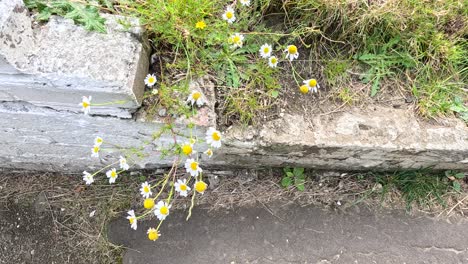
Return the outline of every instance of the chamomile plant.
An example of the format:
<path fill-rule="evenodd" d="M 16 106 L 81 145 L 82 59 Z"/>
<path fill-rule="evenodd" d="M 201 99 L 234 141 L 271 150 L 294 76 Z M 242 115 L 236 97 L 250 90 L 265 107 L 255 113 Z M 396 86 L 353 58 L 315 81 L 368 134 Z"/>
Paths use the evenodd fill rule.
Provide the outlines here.
<path fill-rule="evenodd" d="M 217 16 L 208 16 L 186 17 L 192 23 L 182 30 L 186 39 L 186 43 L 205 41 L 199 54 L 209 53 L 213 62 L 220 72 L 227 71 L 229 77 L 225 79 L 232 89 L 239 86 L 241 81 L 254 76 L 257 83 L 251 83 L 246 86 L 264 85 L 265 80 L 275 87 L 276 83 L 269 75 L 276 75 L 281 78 L 282 64 L 291 64 L 300 58 L 300 53 L 294 43 L 280 43 L 278 37 L 272 37 L 268 34 L 264 35 L 259 32 L 247 32 L 245 21 L 252 10 L 253 1 L 235 1 L 229 5 L 220 7 Z M 173 159 L 172 167 L 159 179 L 147 179 L 136 191 L 141 197 L 142 203 L 133 208 L 128 208 L 126 217 L 130 228 L 137 230 L 139 221 L 147 219 L 155 223 L 147 231 L 148 240 L 157 241 L 161 235 L 160 228 L 163 222 L 170 219 L 173 206 L 185 198 L 191 200 L 187 218 L 191 217 L 191 212 L 196 200 L 197 195 L 206 195 L 208 185 L 203 176 L 205 165 L 203 161 L 213 158 L 214 154 L 223 146 L 223 133 L 214 127 L 208 128 L 204 137 L 195 137 L 192 132 L 194 128 L 193 124 L 187 125 L 191 135 L 185 135 L 176 129 L 171 122 L 172 118 L 168 118 L 168 124 L 159 131 L 155 132 L 152 140 L 157 141 L 165 132 L 172 141 L 169 148 L 160 151 L 159 155 Z M 198 109 L 214 102 L 209 102 L 201 89 L 189 91 L 181 97 L 176 97 L 169 93 L 170 89 L 163 74 L 149 73 L 142 82 L 150 89 L 148 96 L 157 98 L 160 102 L 190 110 L 187 117 L 194 116 Z M 121 149 L 120 156 L 96 172 L 84 171 L 82 176 L 85 185 L 91 185 L 101 178 L 111 184 L 117 184 L 142 156 L 125 149 Z M 108 156 L 102 154 L 108 151 L 114 152 L 117 145 L 110 142 L 105 135 L 97 135 L 91 147 L 91 157 L 97 159 Z M 303 83 L 299 91 L 305 94 L 311 91 L 316 92 L 319 86 L 315 79 L 306 80 L 295 73 L 297 84 Z M 91 103 L 91 97 L 84 96 L 80 105 L 85 114 L 92 114 L 92 107 L 106 104 Z M 253 64 L 242 73 L 236 65 L 253 60 Z M 189 50 L 190 46 L 184 46 L 186 54 L 190 58 Z M 193 3 L 188 0 L 187 5 Z"/>

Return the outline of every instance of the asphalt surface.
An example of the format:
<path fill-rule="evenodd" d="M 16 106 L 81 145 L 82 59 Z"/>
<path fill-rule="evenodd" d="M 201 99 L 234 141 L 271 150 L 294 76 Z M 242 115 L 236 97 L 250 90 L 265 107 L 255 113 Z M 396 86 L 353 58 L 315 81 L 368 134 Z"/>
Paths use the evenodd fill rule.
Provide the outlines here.
<path fill-rule="evenodd" d="M 179 211 L 171 213 L 162 226 L 160 239 L 154 242 L 146 238 L 147 228 L 157 226 L 157 218 L 139 223 L 138 231 L 133 231 L 124 217 L 111 223 L 108 234 L 111 241 L 128 247 L 123 258 L 123 264 L 148 264 L 221 263 L 235 264 L 244 263 L 397 263 L 468 263 L 468 220 L 463 218 L 453 219 L 436 219 L 425 216 L 411 216 L 401 211 L 390 211 L 378 212 L 360 207 L 355 207 L 344 210 L 324 210 L 313 207 L 300 207 L 289 203 L 289 205 L 260 205 L 254 208 L 239 208 L 229 211 L 209 211 L 195 208 L 191 220 L 185 222 L 186 212 Z"/>

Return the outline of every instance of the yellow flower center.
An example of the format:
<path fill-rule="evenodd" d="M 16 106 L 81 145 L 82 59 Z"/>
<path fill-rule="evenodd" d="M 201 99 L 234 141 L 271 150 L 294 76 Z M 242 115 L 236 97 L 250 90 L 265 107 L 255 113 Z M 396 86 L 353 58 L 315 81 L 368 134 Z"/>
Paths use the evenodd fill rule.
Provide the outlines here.
<path fill-rule="evenodd" d="M 196 183 L 195 186 L 195 190 L 200 193 L 203 193 L 207 188 L 207 184 L 201 181 L 200 181 Z"/>
<path fill-rule="evenodd" d="M 129 223 L 132 224 L 135 222 L 135 218 L 134 217 L 130 217 L 132 218 L 129 218 Z"/>
<path fill-rule="evenodd" d="M 309 92 L 309 88 L 305 85 L 302 85 L 300 88 L 300 92 L 304 94 L 308 93 Z"/>
<path fill-rule="evenodd" d="M 185 184 L 181 184 L 180 186 L 180 190 L 182 191 L 186 191 L 187 190 L 187 186 Z"/>
<path fill-rule="evenodd" d="M 198 168 L 198 162 L 193 162 L 190 164 L 190 168 L 193 170 L 197 170 Z"/>
<path fill-rule="evenodd" d="M 148 81 L 150 84 L 155 82 L 155 78 L 153 77 L 149 77 Z"/>
<path fill-rule="evenodd" d="M 149 193 L 150 191 L 150 190 L 149 186 L 144 186 L 143 190 L 145 193 Z"/>
<path fill-rule="evenodd" d="M 206 154 L 209 156 L 211 156 L 213 153 L 211 149 L 210 149 L 208 150 L 207 150 Z"/>
<path fill-rule="evenodd" d="M 229 11 L 227 13 L 226 11 L 226 16 L 228 19 L 232 19 L 233 17 L 233 13 Z"/>
<path fill-rule="evenodd" d="M 276 64 L 277 62 L 277 58 L 273 57 L 272 57 L 270 61 L 271 61 L 272 64 Z"/>
<path fill-rule="evenodd" d="M 97 138 L 96 141 L 98 143 L 102 143 L 103 142 L 102 138 Z"/>
<path fill-rule="evenodd" d="M 317 83 L 316 79 L 310 79 L 308 83 L 310 87 L 314 87 L 318 84 Z"/>
<path fill-rule="evenodd" d="M 182 152 L 186 155 L 188 155 L 192 153 L 192 146 L 187 144 L 185 145 L 183 145 L 182 150 Z"/>
<path fill-rule="evenodd" d="M 99 153 L 99 147 L 98 146 L 94 146 L 93 148 L 93 152 L 97 153 L 98 151 Z"/>
<path fill-rule="evenodd" d="M 288 48 L 288 53 L 291 54 L 296 54 L 297 52 L 297 47 L 294 45 L 290 45 Z"/>
<path fill-rule="evenodd" d="M 213 140 L 218 141 L 222 138 L 221 137 L 219 133 L 217 132 L 213 132 L 212 137 Z"/>
<path fill-rule="evenodd" d="M 233 37 L 233 43 L 239 43 L 241 40 L 240 36 L 237 35 Z"/>
<path fill-rule="evenodd" d="M 198 100 L 201 96 L 201 93 L 199 92 L 194 92 L 192 96 L 194 100 Z"/>
<path fill-rule="evenodd" d="M 263 49 L 264 53 L 268 53 L 269 52 L 269 48 L 267 47 L 266 47 Z"/>
<path fill-rule="evenodd" d="M 160 213 L 164 215 L 168 215 L 169 211 L 168 207 L 164 206 L 162 208 L 161 206 Z"/>
<path fill-rule="evenodd" d="M 117 172 L 115 171 L 111 171 L 111 177 L 114 178 L 117 176 Z"/>
<path fill-rule="evenodd" d="M 152 209 L 154 206 L 154 200 L 150 198 L 148 198 L 144 200 L 144 208 L 147 209 Z"/>
<path fill-rule="evenodd" d="M 83 101 L 82 104 L 82 106 L 85 108 L 87 108 L 91 105 L 88 103 Z"/>
<path fill-rule="evenodd" d="M 158 235 L 157 231 L 150 231 L 148 234 L 148 239 L 154 241 L 156 241 L 159 237 L 159 233 Z"/>

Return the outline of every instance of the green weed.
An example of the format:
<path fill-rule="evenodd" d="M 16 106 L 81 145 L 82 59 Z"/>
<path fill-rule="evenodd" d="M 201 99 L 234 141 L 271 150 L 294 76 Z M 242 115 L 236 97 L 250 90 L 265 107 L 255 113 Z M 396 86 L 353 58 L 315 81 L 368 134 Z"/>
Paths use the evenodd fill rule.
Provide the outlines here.
<path fill-rule="evenodd" d="M 39 13 L 36 19 L 40 21 L 47 21 L 53 15 L 57 15 L 71 19 L 76 23 L 84 26 L 87 30 L 105 33 L 106 31 L 104 24 L 105 19 L 99 15 L 99 10 L 97 7 L 85 2 L 74 2 L 66 0 L 56 0 L 52 1 L 42 0 L 25 0 L 25 5 L 30 9 L 36 10 Z M 111 7 L 110 3 L 107 2 L 108 6 Z"/>
<path fill-rule="evenodd" d="M 301 168 L 297 167 L 292 169 L 288 167 L 287 167 L 283 169 L 284 175 L 281 181 L 281 185 L 286 188 L 291 186 L 295 186 L 299 191 L 303 191 L 305 190 L 305 186 L 304 185 L 306 176 L 305 176 L 304 172 L 304 168 Z"/>

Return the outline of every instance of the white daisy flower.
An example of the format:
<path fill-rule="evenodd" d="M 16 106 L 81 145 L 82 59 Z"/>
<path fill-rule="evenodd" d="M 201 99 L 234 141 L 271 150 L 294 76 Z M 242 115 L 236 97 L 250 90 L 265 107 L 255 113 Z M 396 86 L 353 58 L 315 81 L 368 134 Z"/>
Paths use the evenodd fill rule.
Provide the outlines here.
<path fill-rule="evenodd" d="M 193 144 L 190 142 L 188 142 L 184 144 L 181 147 L 182 153 L 188 156 L 190 155 L 194 152 L 193 148 Z"/>
<path fill-rule="evenodd" d="M 251 2 L 249 1 L 251 0 L 240 0 L 239 2 L 244 6 L 249 6 Z"/>
<path fill-rule="evenodd" d="M 94 181 L 94 179 L 92 175 L 86 171 L 83 171 L 83 180 L 85 181 L 86 185 L 89 185 L 93 183 Z"/>
<path fill-rule="evenodd" d="M 132 229 L 137 230 L 137 219 L 135 215 L 134 210 L 131 210 L 127 212 L 128 216 L 126 218 L 128 219 Z"/>
<path fill-rule="evenodd" d="M 268 58 L 268 63 L 269 67 L 274 68 L 276 68 L 278 63 L 278 60 L 276 56 L 272 56 Z"/>
<path fill-rule="evenodd" d="M 118 174 L 115 168 L 112 169 L 106 172 L 106 175 L 108 179 L 109 177 L 109 182 L 110 184 L 115 183 L 116 180 L 118 176 Z"/>
<path fill-rule="evenodd" d="M 187 186 L 186 181 L 186 179 L 181 180 L 179 179 L 174 185 L 175 189 L 181 196 L 186 197 L 187 197 L 188 193 L 191 189 L 191 188 Z"/>
<path fill-rule="evenodd" d="M 193 159 L 187 159 L 185 165 L 185 167 L 188 174 L 189 172 L 191 176 L 195 177 L 199 175 L 203 170 L 199 167 L 199 163 Z"/>
<path fill-rule="evenodd" d="M 144 182 L 141 186 L 140 191 L 141 195 L 145 198 L 149 198 L 152 194 L 151 187 L 148 183 L 149 182 Z"/>
<path fill-rule="evenodd" d="M 161 221 L 165 219 L 169 214 L 169 210 L 171 207 L 171 205 L 169 205 L 165 202 L 163 201 L 159 201 L 156 205 L 154 211 L 155 216 Z"/>
<path fill-rule="evenodd" d="M 157 80 L 156 76 L 153 74 L 148 74 L 145 79 L 144 81 L 146 86 L 150 87 L 154 86 L 156 84 Z"/>
<path fill-rule="evenodd" d="M 206 155 L 210 158 L 212 157 L 213 153 L 212 149 L 208 149 L 203 153 Z"/>
<path fill-rule="evenodd" d="M 243 45 L 244 36 L 243 35 L 239 33 L 234 33 L 236 34 L 231 35 L 228 42 L 232 44 L 232 48 L 237 48 L 235 47 L 241 48 Z"/>
<path fill-rule="evenodd" d="M 124 170 L 124 171 L 129 169 L 129 166 L 126 159 L 124 157 L 120 156 L 119 160 L 119 164 L 121 169 Z"/>
<path fill-rule="evenodd" d="M 97 157 L 98 159 L 99 155 L 100 147 L 96 145 L 95 144 L 91 150 L 91 157 Z"/>
<path fill-rule="evenodd" d="M 259 52 L 260 52 L 260 56 L 263 58 L 269 58 L 271 56 L 272 50 L 272 46 L 266 43 L 265 44 L 261 46 Z"/>
<path fill-rule="evenodd" d="M 299 56 L 298 50 L 296 46 L 294 45 L 290 45 L 283 51 L 287 53 L 286 55 L 286 59 L 290 58 L 289 59 L 290 61 L 294 61 L 293 60 L 298 58 Z"/>
<path fill-rule="evenodd" d="M 78 105 L 82 106 L 82 110 L 84 113 L 85 114 L 89 114 L 90 112 L 91 101 L 92 97 L 90 95 L 89 97 L 83 96 L 82 98 L 82 102 Z"/>
<path fill-rule="evenodd" d="M 200 107 L 205 103 L 202 96 L 201 92 L 197 91 L 192 91 L 192 92 L 189 96 L 187 100 L 187 102 L 190 102 L 192 106 L 193 106 L 195 102 L 199 108 Z"/>
<path fill-rule="evenodd" d="M 319 84 L 318 84 L 316 79 L 311 79 L 303 81 L 304 85 L 308 86 L 309 90 L 311 90 L 316 93 L 318 92 L 318 88 L 320 88 Z"/>
<path fill-rule="evenodd" d="M 212 127 L 210 127 L 207 132 L 206 135 L 206 143 L 210 145 L 214 148 L 218 148 L 221 147 L 221 133 Z"/>
<path fill-rule="evenodd" d="M 149 228 L 147 232 L 148 236 L 148 239 L 152 241 L 156 241 L 161 235 L 159 231 L 153 228 Z"/>
<path fill-rule="evenodd" d="M 159 91 L 157 91 L 159 90 L 154 88 L 151 90 L 151 94 L 153 95 L 157 95 Z"/>
<path fill-rule="evenodd" d="M 223 15 L 222 14 L 222 18 L 228 22 L 228 23 L 232 24 L 236 19 L 234 11 L 232 7 L 228 6 L 225 11 Z"/>
<path fill-rule="evenodd" d="M 98 146 L 99 147 L 102 145 L 103 141 L 103 139 L 101 137 L 97 136 L 94 140 L 94 146 Z"/>

